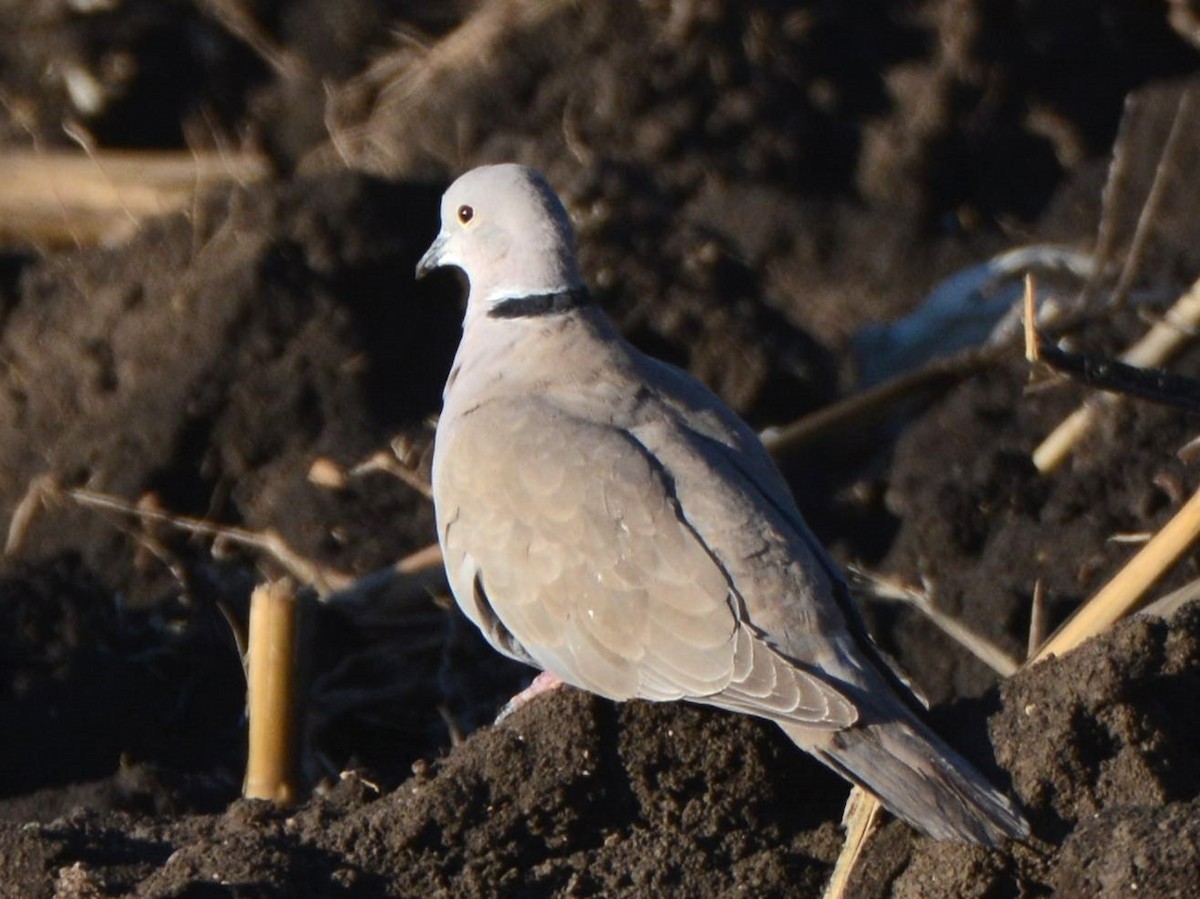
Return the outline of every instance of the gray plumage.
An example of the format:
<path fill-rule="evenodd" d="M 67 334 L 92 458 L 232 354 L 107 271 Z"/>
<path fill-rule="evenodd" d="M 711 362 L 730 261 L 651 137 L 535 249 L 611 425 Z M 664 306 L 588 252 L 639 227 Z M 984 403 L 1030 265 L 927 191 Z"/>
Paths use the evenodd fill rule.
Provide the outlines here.
<path fill-rule="evenodd" d="M 1029 828 L 1013 805 L 918 719 L 911 696 L 874 651 L 835 567 L 807 528 L 789 490 L 755 434 L 713 394 L 690 376 L 633 349 L 587 296 L 575 259 L 573 232 L 561 203 L 538 173 L 517 165 L 478 168 L 457 179 L 442 199 L 442 230 L 418 267 L 419 274 L 439 265 L 458 266 L 470 282 L 463 336 L 446 386 L 434 453 L 433 482 L 438 531 L 451 587 L 460 607 L 499 651 L 610 699 L 688 700 L 774 720 L 799 747 L 877 795 L 888 809 L 935 838 L 997 844 L 1003 837 L 1025 837 Z"/>

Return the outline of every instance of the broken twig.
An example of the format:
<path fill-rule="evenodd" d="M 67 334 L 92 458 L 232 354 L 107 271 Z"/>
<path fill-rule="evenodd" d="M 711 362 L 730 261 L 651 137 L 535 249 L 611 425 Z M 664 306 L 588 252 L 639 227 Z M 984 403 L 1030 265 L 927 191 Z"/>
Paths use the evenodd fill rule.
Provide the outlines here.
<path fill-rule="evenodd" d="M 1200 381 L 1159 368 L 1141 368 L 1115 359 L 1065 351 L 1057 346 L 1038 330 L 1033 309 L 1034 283 L 1032 274 L 1026 277 L 1025 311 L 1024 316 L 1026 358 L 1032 363 L 1040 363 L 1056 372 L 1067 375 L 1089 387 L 1200 413 Z"/>
<path fill-rule="evenodd" d="M 850 792 L 843 815 L 843 824 L 847 834 L 829 881 L 823 894 L 823 899 L 840 899 L 848 895 L 850 877 L 871 836 L 879 825 L 882 807 L 877 799 L 867 791 L 855 785 Z"/>
<path fill-rule="evenodd" d="M 1196 281 L 1176 302 L 1164 318 L 1119 358 L 1126 365 L 1141 368 L 1161 366 L 1183 346 L 1200 322 L 1200 281 Z M 1100 394 L 1093 404 L 1081 406 L 1058 426 L 1033 452 L 1033 462 L 1040 472 L 1047 474 L 1058 468 L 1070 453 L 1076 443 L 1090 428 L 1097 407 L 1113 402 L 1115 398 L 1113 394 Z"/>

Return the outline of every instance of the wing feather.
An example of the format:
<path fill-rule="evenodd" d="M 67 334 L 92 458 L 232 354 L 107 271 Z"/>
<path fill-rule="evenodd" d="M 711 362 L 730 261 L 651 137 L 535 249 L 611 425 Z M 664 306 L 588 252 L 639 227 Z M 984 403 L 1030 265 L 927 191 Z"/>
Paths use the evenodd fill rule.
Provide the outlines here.
<path fill-rule="evenodd" d="M 455 596 L 478 625 L 490 612 L 532 661 L 577 686 L 612 698 L 689 699 L 813 726 L 845 727 L 857 713 L 832 685 L 798 668 L 756 636 L 737 611 L 744 606 L 721 559 L 693 527 L 670 479 L 653 453 L 624 430 L 566 415 L 551 405 L 528 397 L 481 405 L 440 439 L 434 474 L 440 533 Z M 489 608 L 481 609 L 471 590 L 464 602 L 465 572 L 477 571 Z"/>

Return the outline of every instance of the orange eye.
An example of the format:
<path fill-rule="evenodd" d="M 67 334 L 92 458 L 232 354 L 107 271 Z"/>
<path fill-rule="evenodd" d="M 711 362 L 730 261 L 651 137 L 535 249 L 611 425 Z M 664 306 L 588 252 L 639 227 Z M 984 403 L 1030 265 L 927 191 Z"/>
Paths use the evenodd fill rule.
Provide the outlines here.
<path fill-rule="evenodd" d="M 468 205 L 461 205 L 457 211 L 457 217 L 460 223 L 465 224 L 469 223 L 474 218 L 474 211 L 472 207 Z"/>

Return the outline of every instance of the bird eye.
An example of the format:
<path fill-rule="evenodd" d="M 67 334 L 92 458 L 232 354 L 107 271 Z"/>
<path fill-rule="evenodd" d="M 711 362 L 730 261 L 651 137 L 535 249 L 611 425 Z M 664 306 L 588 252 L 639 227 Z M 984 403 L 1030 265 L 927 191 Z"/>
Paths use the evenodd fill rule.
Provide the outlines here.
<path fill-rule="evenodd" d="M 474 209 L 469 205 L 461 205 L 457 211 L 457 217 L 460 223 L 465 224 L 469 223 L 474 218 Z"/>

